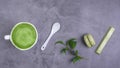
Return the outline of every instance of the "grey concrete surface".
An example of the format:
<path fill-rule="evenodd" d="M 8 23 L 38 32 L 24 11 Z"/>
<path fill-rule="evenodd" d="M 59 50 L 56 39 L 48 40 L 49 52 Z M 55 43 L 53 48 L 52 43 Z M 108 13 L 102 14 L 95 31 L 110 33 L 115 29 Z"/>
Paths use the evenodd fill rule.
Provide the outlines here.
<path fill-rule="evenodd" d="M 120 68 L 120 17 L 120 0 L 0 0 L 0 68 Z M 9 34 L 11 30 L 14 25 L 21 21 L 25 21 L 30 22 L 35 25 L 37 29 L 39 34 L 39 38 L 37 44 L 31 49 L 27 51 L 21 51 L 17 49 L 12 45 L 10 41 L 5 41 L 4 39 L 4 35 Z M 82 60 L 74 64 L 70 62 L 70 58 L 72 58 L 73 57 L 69 54 L 64 55 L 60 53 L 61 48 L 64 46 L 60 45 L 54 45 L 55 42 L 59 40 L 66 40 L 72 38 L 77 38 L 78 41 L 77 48 L 75 48 L 79 50 L 79 55 L 83 56 L 84 57 L 88 59 L 86 60 Z M 103 36 L 109 27 L 109 26 L 113 26 L 116 30 L 114 34 L 104 49 L 104 50 L 101 55 L 99 55 L 95 54 L 95 50 Z M 41 51 L 40 48 L 48 36 L 50 32 L 51 27 L 54 22 L 60 22 L 61 26 L 61 30 L 53 36 L 48 45 L 45 51 Z M 82 35 L 86 33 L 91 33 L 94 37 L 96 41 L 96 46 L 95 46 L 91 48 L 87 48 L 84 44 L 81 39 Z"/>

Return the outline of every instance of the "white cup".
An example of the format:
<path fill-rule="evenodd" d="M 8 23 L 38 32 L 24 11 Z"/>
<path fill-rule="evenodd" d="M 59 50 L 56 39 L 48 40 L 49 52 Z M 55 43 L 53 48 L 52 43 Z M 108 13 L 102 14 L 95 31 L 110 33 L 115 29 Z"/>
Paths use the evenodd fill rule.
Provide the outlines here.
<path fill-rule="evenodd" d="M 5 35 L 4 38 L 6 40 L 10 40 L 11 42 L 17 49 L 22 50 L 22 51 L 31 49 L 37 42 L 38 40 L 38 33 L 36 27 L 32 24 L 28 22 L 19 22 L 21 23 L 17 23 L 12 29 L 10 35 Z M 11 37 L 13 30 L 19 25 L 24 23 L 31 25 L 35 30 L 36 32 L 36 39 L 34 43 L 34 44 L 29 47 L 25 49 L 23 49 L 19 47 L 16 45 L 15 44 L 13 41 L 12 37 Z"/>

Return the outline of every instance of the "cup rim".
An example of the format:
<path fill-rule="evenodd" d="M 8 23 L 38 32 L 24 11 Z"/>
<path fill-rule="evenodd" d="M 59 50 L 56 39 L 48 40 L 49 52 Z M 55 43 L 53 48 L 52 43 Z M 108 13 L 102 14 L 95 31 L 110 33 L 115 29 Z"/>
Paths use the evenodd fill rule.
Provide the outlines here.
<path fill-rule="evenodd" d="M 31 49 L 34 45 L 35 47 L 36 42 L 37 44 L 38 38 L 38 32 L 35 26 L 29 22 L 20 22 L 16 24 L 12 29 L 10 35 L 10 41 L 12 42 L 13 46 L 15 46 L 17 49 L 22 50 L 22 51 Z M 29 47 L 24 49 L 20 48 L 13 42 L 12 37 L 13 30 L 19 25 L 21 24 L 28 24 L 32 26 L 35 30 L 36 34 L 36 39 L 34 43 L 34 44 Z"/>

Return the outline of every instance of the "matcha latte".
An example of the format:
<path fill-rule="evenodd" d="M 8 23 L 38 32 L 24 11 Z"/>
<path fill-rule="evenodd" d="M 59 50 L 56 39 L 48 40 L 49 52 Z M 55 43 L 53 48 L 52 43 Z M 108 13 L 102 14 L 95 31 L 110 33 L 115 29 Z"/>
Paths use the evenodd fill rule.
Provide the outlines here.
<path fill-rule="evenodd" d="M 34 46 L 36 43 L 38 39 L 38 34 L 36 29 L 35 26 L 27 22 L 21 22 L 17 24 L 13 27 L 13 28 L 11 32 L 10 39 L 13 45 L 17 48 L 21 50 L 27 50 Z"/>

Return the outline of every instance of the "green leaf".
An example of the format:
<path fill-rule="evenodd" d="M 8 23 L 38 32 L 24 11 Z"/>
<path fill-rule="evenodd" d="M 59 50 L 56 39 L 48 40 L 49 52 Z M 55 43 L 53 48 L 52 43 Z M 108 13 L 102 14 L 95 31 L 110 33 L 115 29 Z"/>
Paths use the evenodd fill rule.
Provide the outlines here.
<path fill-rule="evenodd" d="M 66 45 L 69 45 L 69 41 L 72 40 L 77 40 L 74 38 L 70 39 L 66 42 Z"/>
<path fill-rule="evenodd" d="M 65 45 L 63 41 L 58 41 L 54 44 L 60 44 Z"/>
<path fill-rule="evenodd" d="M 70 48 L 73 49 L 75 48 L 77 43 L 76 39 L 73 38 L 69 40 L 66 42 L 67 46 L 68 44 Z"/>
<path fill-rule="evenodd" d="M 65 45 L 65 49 L 64 47 L 61 51 L 61 53 L 67 54 L 66 53 L 68 50 L 74 57 L 72 60 L 73 63 L 75 63 L 79 60 L 83 58 L 78 55 L 78 50 L 74 50 L 75 46 L 76 48 L 77 42 L 75 38 L 71 38 L 73 39 L 69 39 L 68 42 L 67 40 L 65 44 L 63 41 L 58 41 L 54 44 L 60 44 Z"/>
<path fill-rule="evenodd" d="M 61 53 L 65 53 L 66 55 L 66 50 L 67 52 L 68 48 L 63 48 L 61 51 Z"/>
<path fill-rule="evenodd" d="M 78 56 L 78 50 L 76 50 L 75 53 L 76 56 Z"/>
<path fill-rule="evenodd" d="M 75 63 L 81 59 L 83 58 L 79 56 L 75 56 L 72 60 L 73 63 Z"/>

